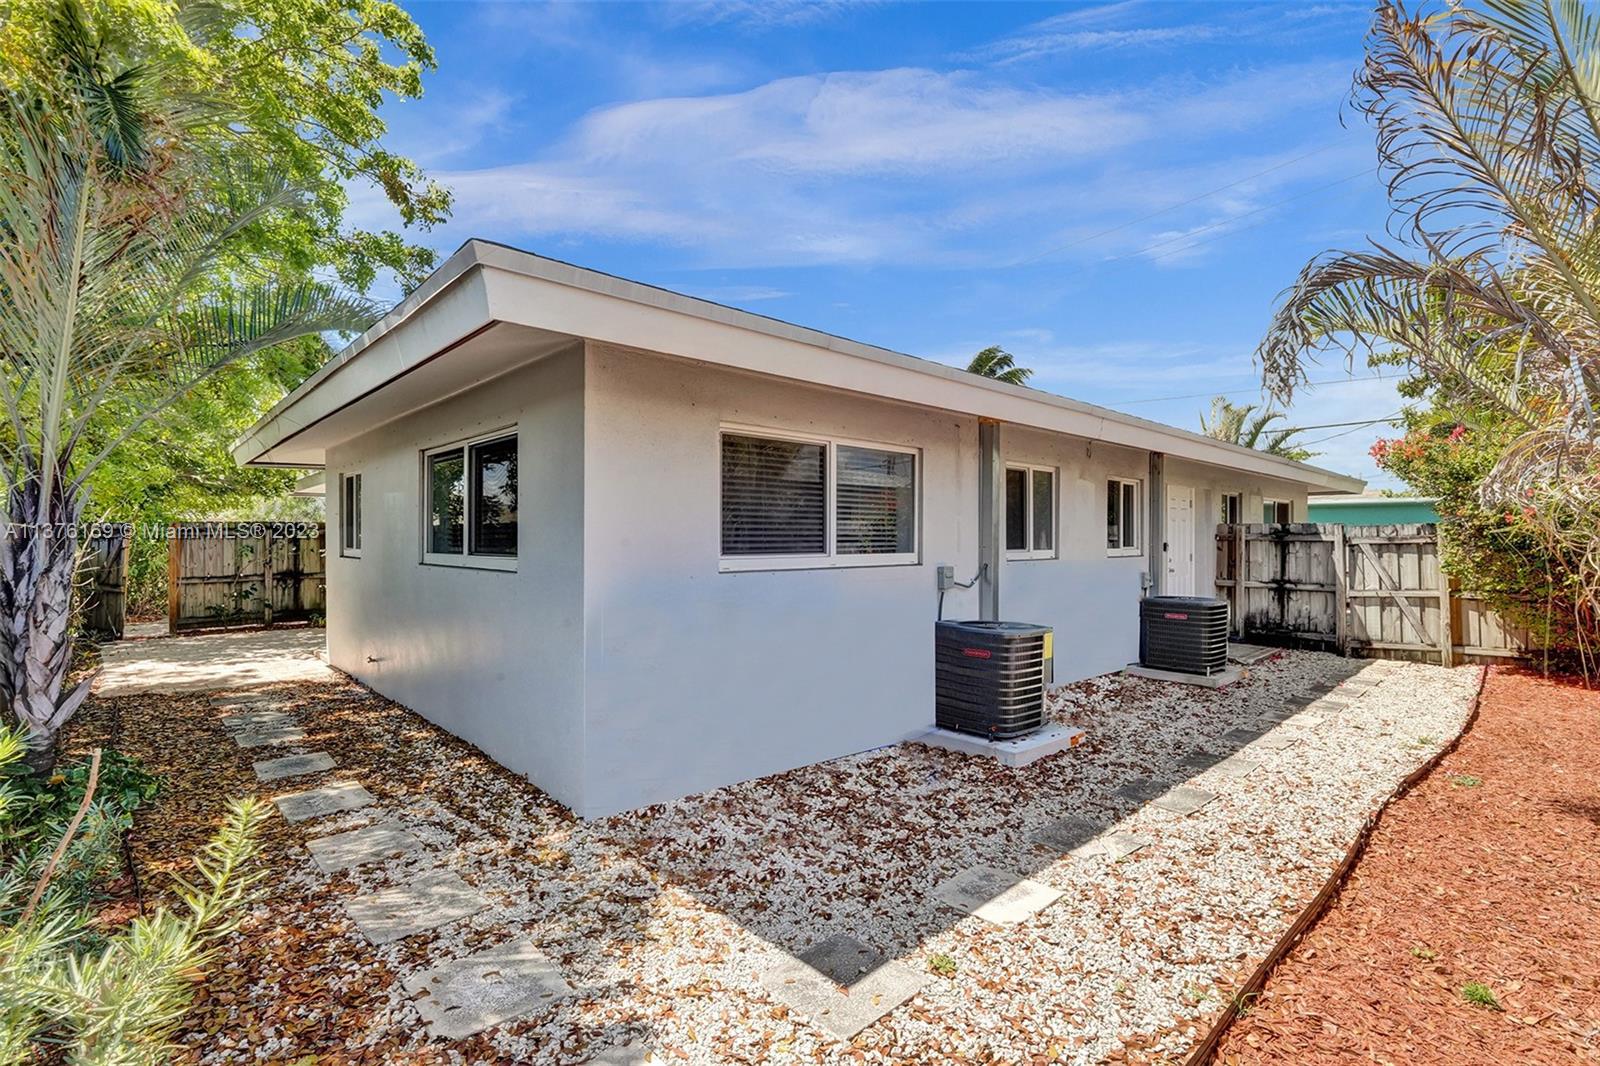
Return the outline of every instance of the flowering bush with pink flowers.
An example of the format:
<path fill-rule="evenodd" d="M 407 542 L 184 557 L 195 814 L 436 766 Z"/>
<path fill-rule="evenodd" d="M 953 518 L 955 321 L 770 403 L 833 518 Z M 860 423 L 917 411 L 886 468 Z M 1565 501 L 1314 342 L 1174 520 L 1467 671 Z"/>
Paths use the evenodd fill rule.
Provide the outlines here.
<path fill-rule="evenodd" d="M 1589 494 L 1527 500 L 1521 505 L 1484 506 L 1480 488 L 1509 445 L 1512 434 L 1483 424 L 1473 428 L 1449 420 L 1431 425 L 1415 424 L 1403 437 L 1377 440 L 1370 451 L 1375 462 L 1423 495 L 1437 497 L 1443 565 L 1464 589 L 1484 595 L 1504 620 L 1525 628 L 1559 665 L 1592 668 L 1593 645 L 1600 630 L 1600 620 L 1580 575 L 1592 568 L 1597 516 L 1577 512 L 1569 501 Z M 1575 466 L 1570 480 L 1595 479 L 1598 472 Z M 1568 512 L 1552 522 L 1564 507 Z"/>

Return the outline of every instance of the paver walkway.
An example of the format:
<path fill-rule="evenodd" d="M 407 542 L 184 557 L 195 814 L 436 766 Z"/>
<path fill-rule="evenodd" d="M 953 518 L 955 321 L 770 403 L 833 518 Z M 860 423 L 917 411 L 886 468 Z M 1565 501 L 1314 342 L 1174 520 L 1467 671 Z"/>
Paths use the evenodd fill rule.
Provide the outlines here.
<path fill-rule="evenodd" d="M 106 646 L 96 692 L 102 697 L 154 692 L 227 692 L 212 701 L 225 735 L 241 749 L 307 749 L 309 724 L 296 716 L 288 699 L 250 688 L 283 682 L 332 681 L 337 676 L 321 658 L 325 634 L 319 629 L 247 631 L 119 642 Z M 272 797 L 282 816 L 291 823 L 305 823 L 311 860 L 325 871 L 343 870 L 396 858 L 415 857 L 419 864 L 405 881 L 348 898 L 346 908 L 357 928 L 374 944 L 386 944 L 447 925 L 490 908 L 491 903 L 423 846 L 402 822 L 381 821 L 317 838 L 317 825 L 334 815 L 380 809 L 376 798 L 359 781 L 319 779 L 338 767 L 327 752 L 299 750 L 252 761 L 257 780 L 271 782 L 296 778 L 291 789 Z M 572 991 L 556 966 L 531 943 L 508 943 L 459 958 L 444 957 L 402 979 L 433 1036 L 458 1040 L 540 1009 Z"/>

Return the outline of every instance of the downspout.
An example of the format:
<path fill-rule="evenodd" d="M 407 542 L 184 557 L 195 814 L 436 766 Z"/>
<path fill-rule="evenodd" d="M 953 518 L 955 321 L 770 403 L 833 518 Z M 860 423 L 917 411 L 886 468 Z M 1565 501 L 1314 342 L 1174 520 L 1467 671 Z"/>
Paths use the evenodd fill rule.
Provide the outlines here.
<path fill-rule="evenodd" d="M 979 419 L 979 426 L 979 616 L 980 620 L 1000 620 L 1000 565 L 1003 537 L 1002 523 L 1004 514 L 1004 475 L 1000 437 L 1001 423 L 988 419 Z"/>
<path fill-rule="evenodd" d="M 1165 453 L 1152 451 L 1149 455 L 1148 494 L 1147 512 L 1148 516 L 1146 595 L 1160 595 L 1163 589 L 1166 551 L 1165 506 Z"/>

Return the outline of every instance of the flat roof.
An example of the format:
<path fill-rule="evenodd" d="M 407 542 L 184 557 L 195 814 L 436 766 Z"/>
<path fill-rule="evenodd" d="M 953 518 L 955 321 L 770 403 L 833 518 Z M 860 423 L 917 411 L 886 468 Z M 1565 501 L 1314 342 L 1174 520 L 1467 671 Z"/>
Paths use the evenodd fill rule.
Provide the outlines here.
<path fill-rule="evenodd" d="M 951 366 L 474 238 L 466 242 L 405 299 L 274 406 L 232 448 L 240 464 L 321 467 L 327 447 L 484 382 L 580 340 L 592 340 L 821 385 L 1146 450 L 1305 484 L 1320 492 L 1357 493 L 1366 486 L 1360 479 L 1041 390 L 996 381 Z"/>

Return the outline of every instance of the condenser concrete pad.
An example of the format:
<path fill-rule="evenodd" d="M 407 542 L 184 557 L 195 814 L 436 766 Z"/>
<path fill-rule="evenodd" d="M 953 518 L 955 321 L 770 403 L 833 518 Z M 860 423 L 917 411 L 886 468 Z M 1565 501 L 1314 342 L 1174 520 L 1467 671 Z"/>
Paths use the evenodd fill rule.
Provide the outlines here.
<path fill-rule="evenodd" d="M 434 1038 L 457 1040 L 540 1010 L 573 991 L 555 964 L 527 941 L 516 941 L 442 963 L 404 979 L 404 986 L 415 997 L 412 1002 Z"/>
<path fill-rule="evenodd" d="M 991 756 L 1007 767 L 1022 767 L 1078 745 L 1086 734 L 1082 728 L 1063 726 L 1048 726 L 1028 736 L 1007 740 L 995 740 L 935 727 L 909 738 L 910 742 L 963 754 Z"/>
<path fill-rule="evenodd" d="M 761 980 L 771 995 L 839 1040 L 848 1040 L 917 994 L 928 980 L 928 975 L 903 962 L 885 959 L 881 953 L 846 934 L 835 934 L 797 956 L 788 957 L 763 973 Z"/>
<path fill-rule="evenodd" d="M 1219 689 L 1241 680 L 1245 674 L 1243 668 L 1237 665 L 1230 665 L 1220 672 L 1208 675 L 1194 674 L 1150 668 L 1137 664 L 1130 664 L 1122 671 L 1125 675 L 1147 679 L 1185 684 L 1210 689 Z"/>

